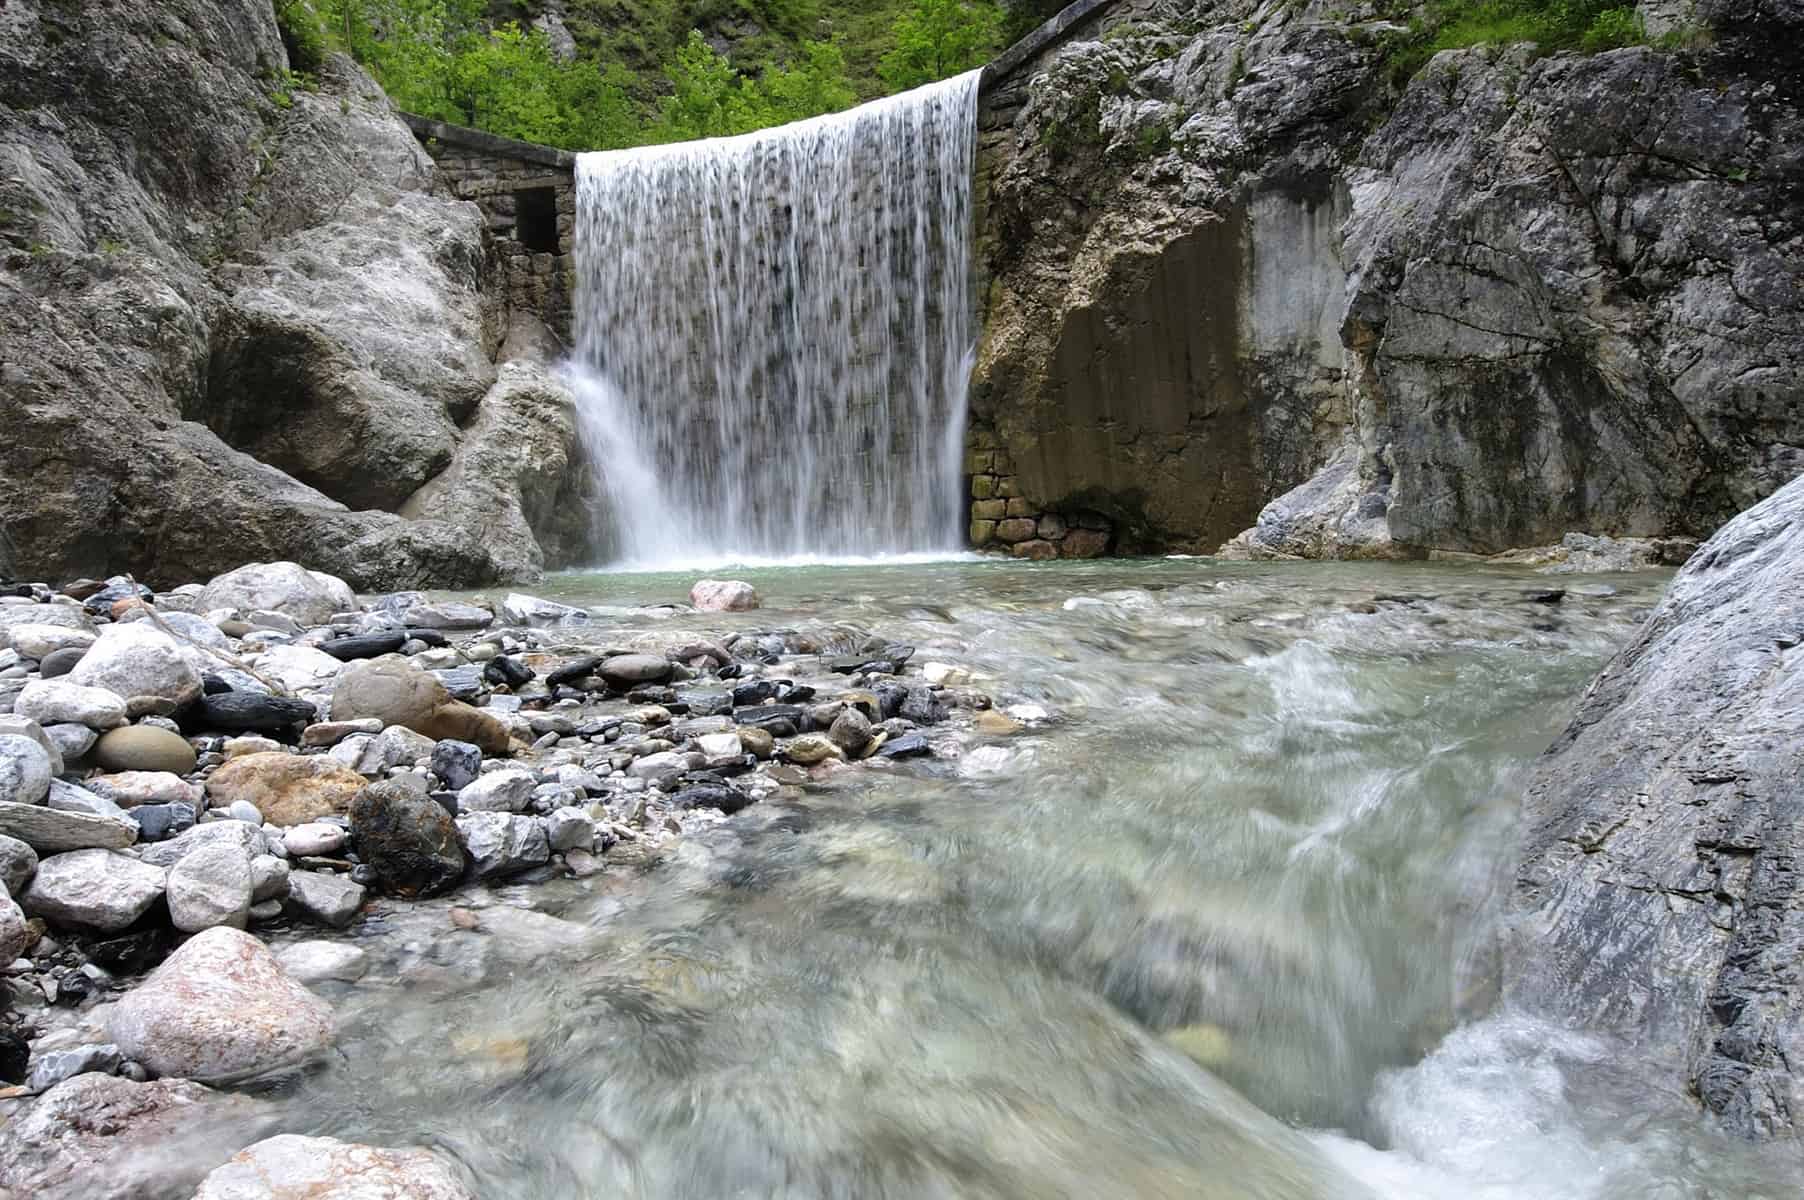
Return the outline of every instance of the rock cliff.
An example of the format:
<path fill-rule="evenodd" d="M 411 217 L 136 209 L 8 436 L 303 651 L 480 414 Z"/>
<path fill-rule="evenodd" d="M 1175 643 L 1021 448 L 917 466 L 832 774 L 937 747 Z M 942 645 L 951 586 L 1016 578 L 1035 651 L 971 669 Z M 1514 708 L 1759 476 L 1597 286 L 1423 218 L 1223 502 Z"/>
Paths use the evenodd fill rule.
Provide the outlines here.
<path fill-rule="evenodd" d="M 1804 481 L 1795 482 L 1729 523 L 1692 558 L 1642 632 L 1593 682 L 1570 726 L 1540 762 L 1530 783 L 1506 986 L 1514 1003 L 1576 1024 L 1608 1030 L 1628 1039 L 1736 1132 L 1746 1136 L 1798 1136 L 1804 1120 L 1804 892 L 1798 873 L 1804 830 Z"/>
<path fill-rule="evenodd" d="M 1490 553 L 1557 542 L 1567 533 L 1700 538 L 1804 469 L 1804 127 L 1796 68 L 1804 13 L 1792 0 L 1747 0 L 1698 6 L 1698 48 L 1537 57 L 1532 49 L 1443 51 L 1399 90 L 1390 47 L 1400 29 L 1371 6 L 1128 0 L 989 97 L 984 150 L 986 327 L 973 394 L 978 433 L 1008 450 L 1031 510 L 1096 509 L 1116 523 L 1120 545 L 1269 555 L 1414 557 L 1434 551 Z"/>
<path fill-rule="evenodd" d="M 0 427 L 0 576 L 62 577 L 132 569 L 156 581 L 206 577 L 249 559 L 300 559 L 366 587 L 478 584 L 535 572 L 544 562 L 538 545 L 498 548 L 449 511 L 416 505 L 410 520 L 393 512 L 457 461 L 496 373 L 506 322 L 478 210 L 433 194 L 433 167 L 377 88 L 346 59 L 329 61 L 314 87 L 291 74 L 268 0 L 184 0 L 154 5 L 13 0 L 0 10 Z"/>

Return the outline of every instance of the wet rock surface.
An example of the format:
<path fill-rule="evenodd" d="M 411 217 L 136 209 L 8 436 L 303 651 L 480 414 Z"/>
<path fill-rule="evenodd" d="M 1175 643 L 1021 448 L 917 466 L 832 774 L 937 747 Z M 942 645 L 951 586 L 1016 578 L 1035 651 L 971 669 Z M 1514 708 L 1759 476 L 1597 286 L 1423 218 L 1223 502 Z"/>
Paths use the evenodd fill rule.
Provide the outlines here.
<path fill-rule="evenodd" d="M 1804 949 L 1804 900 L 1795 866 L 1804 819 L 1804 650 L 1804 483 L 1800 481 L 1732 521 L 1692 558 L 1646 626 L 1591 686 L 1570 726 L 1538 765 L 1527 795 L 1524 862 L 1517 875 L 1509 984 L 1515 1002 L 1584 1027 L 1604 1028 L 1641 1046 L 1737 1133 L 1751 1137 L 1795 1138 L 1804 1104 L 1804 1077 L 1793 1050 L 1804 1037 L 1804 993 L 1795 970 Z"/>

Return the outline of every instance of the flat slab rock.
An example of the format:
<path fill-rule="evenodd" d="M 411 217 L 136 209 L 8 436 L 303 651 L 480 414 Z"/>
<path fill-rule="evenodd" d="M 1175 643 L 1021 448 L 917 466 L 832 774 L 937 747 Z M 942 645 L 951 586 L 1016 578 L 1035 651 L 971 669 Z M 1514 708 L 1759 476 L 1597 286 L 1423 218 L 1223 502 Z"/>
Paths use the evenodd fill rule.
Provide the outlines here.
<path fill-rule="evenodd" d="M 406 1200 L 476 1200 L 475 1195 L 442 1159 L 423 1149 L 387 1149 L 342 1142 L 335 1139 L 280 1135 L 252 1145 L 207 1176 L 193 1200 Z"/>

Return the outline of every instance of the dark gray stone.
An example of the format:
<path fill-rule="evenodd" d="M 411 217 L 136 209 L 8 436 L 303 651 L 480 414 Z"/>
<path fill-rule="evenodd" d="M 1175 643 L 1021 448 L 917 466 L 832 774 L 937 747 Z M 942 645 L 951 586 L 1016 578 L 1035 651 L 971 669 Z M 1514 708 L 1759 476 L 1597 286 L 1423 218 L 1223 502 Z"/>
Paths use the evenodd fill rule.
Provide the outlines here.
<path fill-rule="evenodd" d="M 482 752 L 476 745 L 454 740 L 444 740 L 435 745 L 431 758 L 431 768 L 450 791 L 460 791 L 476 779 L 482 762 Z"/>

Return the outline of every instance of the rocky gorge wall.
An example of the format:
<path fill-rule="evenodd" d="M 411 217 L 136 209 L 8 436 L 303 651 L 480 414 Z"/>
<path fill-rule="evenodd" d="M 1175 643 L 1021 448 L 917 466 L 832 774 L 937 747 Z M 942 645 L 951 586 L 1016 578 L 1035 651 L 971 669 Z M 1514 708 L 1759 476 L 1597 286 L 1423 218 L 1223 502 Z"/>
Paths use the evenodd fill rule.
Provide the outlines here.
<path fill-rule="evenodd" d="M 0 428 L 0 577 L 63 578 L 131 569 L 154 581 L 206 576 L 250 559 L 300 558 L 367 588 L 483 583 L 535 575 L 584 526 L 571 399 L 546 370 L 548 356 L 525 314 L 513 313 L 479 207 L 442 196 L 433 165 L 372 82 L 345 58 L 330 61 L 312 91 L 291 76 L 268 0 L 187 0 L 155 5 L 14 0 L 0 10 Z M 479 505 L 472 490 L 429 486 L 450 474 L 483 480 Z M 522 462 L 521 443 L 544 451 Z"/>
<path fill-rule="evenodd" d="M 1697 48 L 1536 57 L 1530 48 L 1443 52 L 1398 91 L 1391 80 L 1393 23 L 1376 6 L 1131 0 L 1105 8 L 986 97 L 979 174 L 985 327 L 973 389 L 973 451 L 1006 450 L 1026 512 L 1094 511 L 1114 526 L 1112 548 L 1338 557 L 1405 557 L 1547 545 L 1575 532 L 1637 538 L 1701 538 L 1804 468 L 1804 123 L 1798 109 L 1800 7 L 1788 0 L 1699 5 Z"/>

